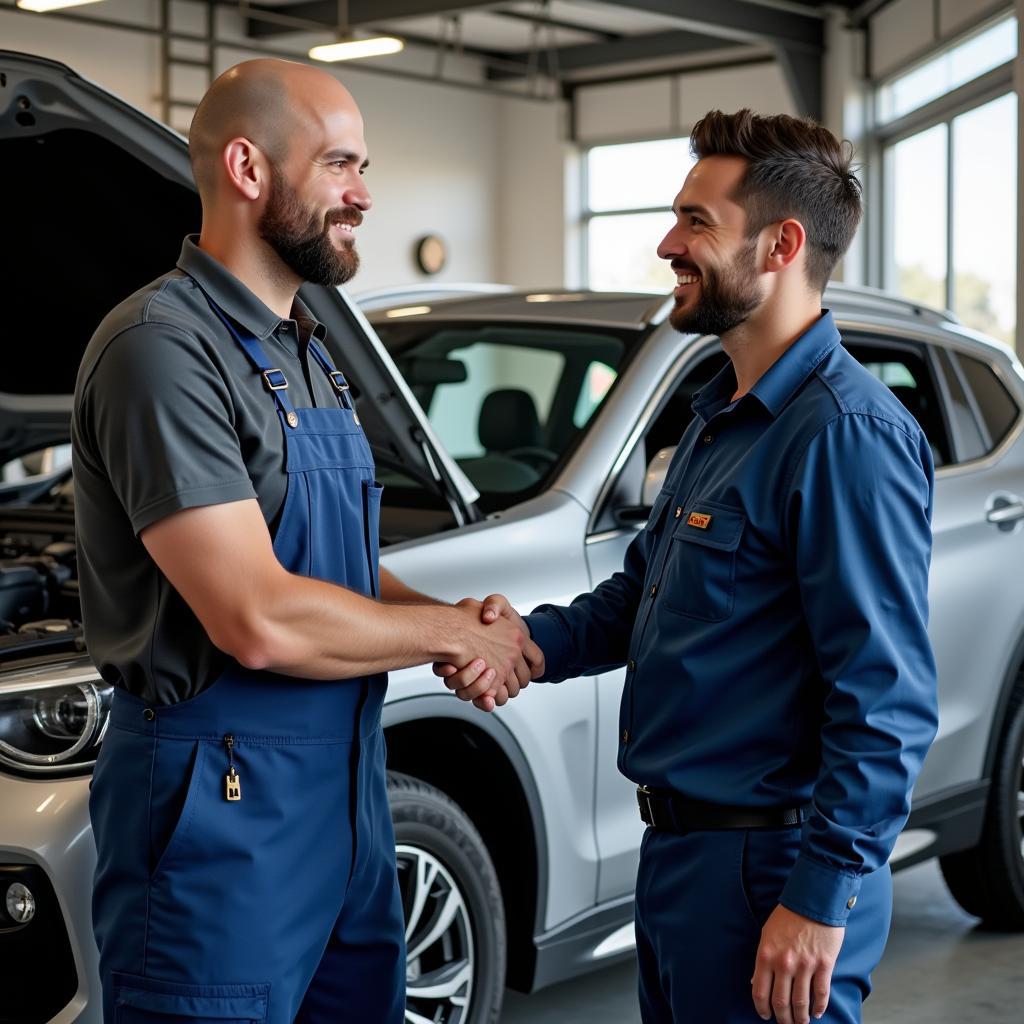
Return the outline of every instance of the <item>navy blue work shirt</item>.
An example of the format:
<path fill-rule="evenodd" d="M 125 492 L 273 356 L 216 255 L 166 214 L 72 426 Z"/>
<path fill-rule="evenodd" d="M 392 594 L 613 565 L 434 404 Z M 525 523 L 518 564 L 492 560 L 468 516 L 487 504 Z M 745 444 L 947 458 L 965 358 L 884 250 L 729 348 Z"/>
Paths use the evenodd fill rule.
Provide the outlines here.
<path fill-rule="evenodd" d="M 730 364 L 693 399 L 694 419 L 684 433 L 645 528 L 627 549 L 623 570 L 565 607 L 543 605 L 525 620 L 546 657 L 546 682 L 627 667 L 621 707 L 619 769 L 636 783 L 667 789 L 693 799 L 734 806 L 772 808 L 811 805 L 799 855 L 780 899 L 788 909 L 831 926 L 844 924 L 858 892 L 862 875 L 884 865 L 908 814 L 910 791 L 937 727 L 936 670 L 926 629 L 933 479 L 931 449 L 918 424 L 894 396 L 846 351 L 827 310 L 738 401 L 732 401 L 737 382 Z"/>

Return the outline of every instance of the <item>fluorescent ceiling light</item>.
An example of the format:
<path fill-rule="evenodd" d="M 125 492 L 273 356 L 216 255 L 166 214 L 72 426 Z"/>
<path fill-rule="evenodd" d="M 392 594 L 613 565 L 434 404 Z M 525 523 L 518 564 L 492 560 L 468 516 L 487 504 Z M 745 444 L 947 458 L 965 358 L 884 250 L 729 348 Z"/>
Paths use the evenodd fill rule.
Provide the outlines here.
<path fill-rule="evenodd" d="M 347 40 L 325 45 L 315 46 L 309 50 L 309 57 L 318 61 L 332 62 L 393 54 L 404 50 L 404 42 L 396 37 L 383 36 L 371 38 Z"/>
<path fill-rule="evenodd" d="M 423 315 L 431 312 L 431 307 L 427 305 L 413 306 L 393 309 L 386 312 L 385 316 L 392 319 L 413 316 Z"/>
<path fill-rule="evenodd" d="M 25 10 L 42 13 L 99 2 L 102 0 L 17 0 L 17 7 Z"/>

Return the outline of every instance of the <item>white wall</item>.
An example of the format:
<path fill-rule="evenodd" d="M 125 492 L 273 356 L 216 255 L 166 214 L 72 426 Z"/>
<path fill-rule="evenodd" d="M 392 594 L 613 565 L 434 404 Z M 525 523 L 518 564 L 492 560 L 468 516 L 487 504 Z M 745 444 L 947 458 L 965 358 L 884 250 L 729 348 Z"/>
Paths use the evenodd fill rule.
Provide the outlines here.
<path fill-rule="evenodd" d="M 578 90 L 577 137 L 583 142 L 594 143 L 687 134 L 694 123 L 711 108 L 730 112 L 747 106 L 759 113 L 797 113 L 780 67 L 774 61 L 731 68 L 669 75 L 621 84 L 596 85 Z"/>
<path fill-rule="evenodd" d="M 401 80 L 347 66 L 336 74 L 352 90 L 363 112 L 371 163 L 367 179 L 375 204 L 360 231 L 361 271 L 351 285 L 354 292 L 382 286 L 428 280 L 413 263 L 414 241 L 426 233 L 440 234 L 448 243 L 448 267 L 429 280 L 475 281 L 494 280 L 499 274 L 499 142 L 501 115 L 506 101 L 544 117 L 548 107 L 429 82 Z M 160 116 L 159 37 L 0 8 L 0 48 L 24 51 L 60 60 L 154 116 Z M 95 15 L 157 25 L 159 5 L 153 0 L 110 0 L 97 6 Z M 202 71 L 176 82 L 176 97 L 198 99 L 206 85 Z M 217 54 L 217 71 L 257 53 L 243 49 L 221 48 Z M 199 5 L 175 4 L 175 26 L 196 32 L 202 25 L 187 22 Z M 425 73 L 433 66 L 421 51 L 403 56 L 402 67 Z M 238 28 L 222 17 L 220 29 L 227 38 Z M 474 69 L 465 61 L 456 69 L 461 76 L 471 77 Z M 190 111 L 177 112 L 179 130 L 187 126 Z"/>
<path fill-rule="evenodd" d="M 115 30 L 41 15 L 32 15 L 0 7 L 0 48 L 45 56 L 65 63 L 84 76 L 101 84 L 153 116 L 159 116 L 159 37 L 132 31 Z M 152 8 L 155 23 L 157 5 L 150 0 L 109 0 L 102 7 L 109 7 L 108 16 L 120 20 L 138 20 L 132 14 L 146 13 L 146 8 Z"/>

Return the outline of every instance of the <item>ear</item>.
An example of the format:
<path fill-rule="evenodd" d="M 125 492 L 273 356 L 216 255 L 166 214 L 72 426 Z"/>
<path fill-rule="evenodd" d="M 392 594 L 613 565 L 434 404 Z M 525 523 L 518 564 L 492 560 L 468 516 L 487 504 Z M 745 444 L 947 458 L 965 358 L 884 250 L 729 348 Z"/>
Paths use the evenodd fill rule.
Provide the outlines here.
<path fill-rule="evenodd" d="M 249 200 L 258 200 L 267 183 L 267 171 L 264 157 L 257 147 L 245 137 L 237 137 L 227 143 L 222 152 L 222 164 L 229 184 Z"/>
<path fill-rule="evenodd" d="M 804 249 L 806 242 L 806 232 L 801 223 L 794 219 L 786 219 L 771 226 L 768 230 L 769 247 L 766 259 L 766 270 L 770 273 L 778 272 L 790 267 Z"/>

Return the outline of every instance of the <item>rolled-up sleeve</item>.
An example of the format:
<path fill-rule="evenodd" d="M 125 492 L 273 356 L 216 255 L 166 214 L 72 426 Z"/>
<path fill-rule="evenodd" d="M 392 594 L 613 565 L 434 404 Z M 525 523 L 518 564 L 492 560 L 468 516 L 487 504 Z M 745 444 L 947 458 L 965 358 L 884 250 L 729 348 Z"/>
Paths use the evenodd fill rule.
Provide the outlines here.
<path fill-rule="evenodd" d="M 856 900 L 862 876 L 884 865 L 908 816 L 911 790 L 937 727 L 936 670 L 927 631 L 933 468 L 926 439 L 876 414 L 843 413 L 816 432 L 794 468 L 784 512 L 805 617 L 820 673 L 823 704 L 820 770 L 814 787 L 810 815 L 803 828 L 802 849 L 779 900 L 788 909 L 829 925 L 843 925 Z"/>

